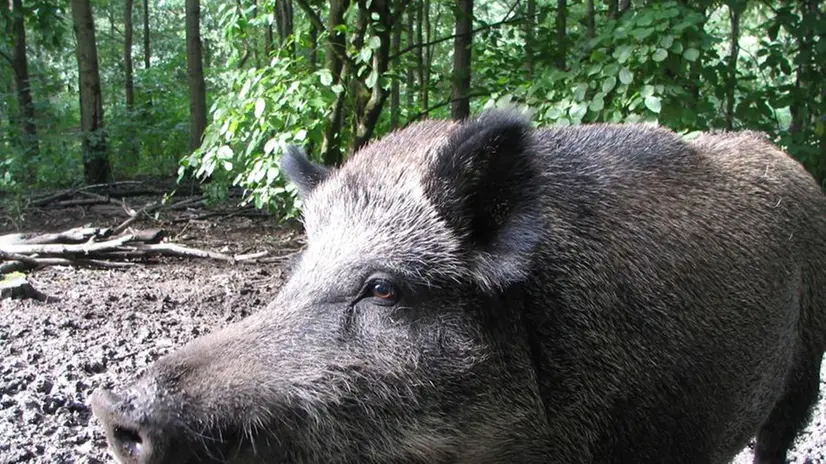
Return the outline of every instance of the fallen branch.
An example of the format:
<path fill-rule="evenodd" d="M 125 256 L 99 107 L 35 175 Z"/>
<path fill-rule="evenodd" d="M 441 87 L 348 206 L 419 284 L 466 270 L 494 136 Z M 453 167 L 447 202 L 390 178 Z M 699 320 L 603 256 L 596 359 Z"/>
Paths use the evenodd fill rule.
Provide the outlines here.
<path fill-rule="evenodd" d="M 88 254 L 109 249 L 116 249 L 134 237 L 131 235 L 125 235 L 114 239 L 102 242 L 95 242 L 76 245 L 68 244 L 0 244 L 0 253 L 15 254 L 25 254 L 29 255 L 33 254 L 46 255 L 79 254 Z"/>
<path fill-rule="evenodd" d="M 65 243 L 83 243 L 96 237 L 106 237 L 111 234 L 111 230 L 107 228 L 78 227 L 63 232 L 42 234 L 37 235 L 17 233 L 0 236 L 0 248 L 4 245 L 19 244 L 42 244 Z"/>
<path fill-rule="evenodd" d="M 205 202 L 203 198 L 198 197 L 184 200 L 174 203 L 165 207 L 162 203 L 153 201 L 144 206 L 131 217 L 113 229 L 113 234 L 118 234 L 122 232 L 137 220 L 142 215 L 147 214 L 147 215 L 161 209 L 172 210 L 184 208 Z"/>
<path fill-rule="evenodd" d="M 32 200 L 32 205 L 37 207 L 46 205 L 56 200 L 77 194 L 77 193 L 104 187 L 112 187 L 122 185 L 130 185 L 143 184 L 143 182 L 137 181 L 120 181 L 111 183 L 95 184 L 79 187 L 67 189 L 62 191 Z"/>

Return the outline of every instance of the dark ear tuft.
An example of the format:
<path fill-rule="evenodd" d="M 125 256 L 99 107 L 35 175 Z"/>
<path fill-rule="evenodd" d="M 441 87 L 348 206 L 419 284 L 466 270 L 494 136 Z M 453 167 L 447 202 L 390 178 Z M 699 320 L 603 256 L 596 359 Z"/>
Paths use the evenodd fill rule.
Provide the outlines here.
<path fill-rule="evenodd" d="M 431 168 L 426 185 L 426 191 L 448 224 L 463 238 L 477 278 L 487 287 L 502 288 L 525 277 L 530 265 L 530 253 L 541 237 L 542 229 L 536 195 L 540 178 L 530 122 L 525 115 L 513 111 L 489 110 L 474 120 L 466 121 L 450 135 L 448 142 L 443 146 Z"/>
<path fill-rule="evenodd" d="M 299 193 L 302 197 L 306 197 L 316 186 L 329 176 L 332 170 L 322 165 L 310 161 L 302 149 L 294 145 L 289 145 L 281 161 L 281 166 L 289 181 L 295 184 L 299 188 Z"/>

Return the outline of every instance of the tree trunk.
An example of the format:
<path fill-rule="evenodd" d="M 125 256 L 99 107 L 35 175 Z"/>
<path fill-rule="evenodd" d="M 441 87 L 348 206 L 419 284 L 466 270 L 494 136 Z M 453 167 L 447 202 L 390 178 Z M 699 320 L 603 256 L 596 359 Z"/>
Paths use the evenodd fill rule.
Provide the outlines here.
<path fill-rule="evenodd" d="M 432 45 L 426 45 L 423 50 L 424 56 L 424 63 L 422 87 L 423 90 L 422 95 L 423 95 L 422 102 L 423 108 L 427 108 L 429 105 L 429 86 L 431 74 L 432 56 Z M 423 11 L 424 43 L 429 44 L 432 38 L 431 17 L 431 4 L 430 0 L 423 0 Z"/>
<path fill-rule="evenodd" d="M 144 65 L 145 69 L 149 69 L 151 60 L 150 39 L 149 16 L 149 5 L 148 7 L 149 0 L 143 0 L 143 34 L 144 56 Z"/>
<path fill-rule="evenodd" d="M 424 16 L 426 15 L 425 8 L 428 3 L 424 0 L 420 0 L 416 12 L 416 39 L 419 46 L 416 50 L 416 68 L 418 72 L 419 96 L 419 108 L 424 109 L 427 107 L 428 93 L 426 82 L 426 73 L 424 55 L 426 46 L 422 45 L 425 43 L 423 32 Z"/>
<path fill-rule="evenodd" d="M 468 96 L 471 80 L 472 23 L 473 13 L 473 0 L 456 0 L 456 21 L 454 45 L 454 57 L 451 99 L 451 117 L 456 120 L 466 119 L 470 114 L 470 105 Z"/>
<path fill-rule="evenodd" d="M 627 11 L 631 8 L 631 0 L 620 0 L 618 15 L 620 17 Z"/>
<path fill-rule="evenodd" d="M 525 23 L 525 51 L 526 57 L 525 62 L 529 77 L 534 75 L 534 54 L 536 19 L 536 0 L 527 0 L 527 9 L 526 13 L 527 17 Z"/>
<path fill-rule="evenodd" d="M 332 75 L 332 85 L 341 84 L 343 62 L 336 52 L 346 53 L 346 47 L 345 36 L 341 31 L 337 30 L 340 25 L 344 24 L 344 15 L 350 4 L 350 0 L 331 0 L 328 19 L 328 37 L 325 49 L 325 57 L 326 67 Z M 343 92 L 335 101 L 327 122 L 321 148 L 323 163 L 329 166 L 335 166 L 340 164 L 342 160 L 340 133 L 342 126 L 344 99 Z"/>
<path fill-rule="evenodd" d="M 556 38 L 555 63 L 557 68 L 561 70 L 566 70 L 567 46 L 567 0 L 557 0 L 557 12 L 555 24 L 556 28 Z"/>
<path fill-rule="evenodd" d="M 12 0 L 13 14 L 13 25 L 14 47 L 12 60 L 18 103 L 21 145 L 25 153 L 26 161 L 29 166 L 28 176 L 34 177 L 34 164 L 30 164 L 39 153 L 39 141 L 35 119 L 35 115 L 26 52 L 26 38 L 22 0 Z"/>
<path fill-rule="evenodd" d="M 280 40 L 283 45 L 287 40 L 294 32 L 294 17 L 292 1 L 290 0 L 277 0 L 276 6 L 277 12 L 278 29 Z M 291 50 L 291 54 L 294 54 L 295 48 L 295 43 Z"/>
<path fill-rule="evenodd" d="M 413 107 L 414 103 L 414 97 L 415 73 L 414 66 L 409 65 L 409 59 L 404 59 L 406 70 L 406 84 L 405 88 L 406 92 L 406 103 L 409 112 Z M 414 43 L 415 21 L 415 12 L 418 8 L 414 6 L 407 10 L 406 37 L 406 47 L 411 47 Z"/>
<path fill-rule="evenodd" d="M 104 129 L 104 118 L 93 17 L 89 0 L 71 0 L 73 24 L 77 45 L 77 58 L 79 70 L 79 77 L 82 142 L 84 163 L 84 172 L 86 182 L 91 184 L 108 182 L 111 177 L 111 169 L 107 155 L 106 140 Z"/>
<path fill-rule="evenodd" d="M 589 40 L 595 38 L 595 11 L 594 0 L 587 0 L 586 12 L 586 16 L 585 20 L 586 22 L 586 35 Z"/>
<path fill-rule="evenodd" d="M 730 0 L 728 5 L 731 29 L 730 47 L 728 69 L 728 76 L 726 87 L 725 128 L 729 130 L 733 129 L 735 98 L 735 92 L 737 84 L 737 64 L 740 48 L 739 44 L 740 26 L 740 19 L 744 5 L 740 0 Z"/>
<path fill-rule="evenodd" d="M 390 0 L 372 0 L 371 4 L 370 13 L 377 16 L 378 29 L 374 27 L 373 33 L 380 38 L 380 47 L 373 52 L 372 61 L 373 72 L 377 73 L 377 79 L 371 90 L 371 94 L 364 110 L 364 115 L 360 120 L 354 140 L 353 151 L 357 150 L 369 142 L 373 134 L 385 101 L 388 95 L 381 84 L 381 80 L 388 70 L 391 42 L 391 35 L 398 35 L 394 31 L 400 32 L 400 28 L 393 22 L 394 18 L 399 22 L 402 10 L 394 10 L 391 15 Z M 396 106 L 398 106 L 398 82 L 394 79 L 396 86 Z M 403 8 L 404 3 L 398 1 L 397 8 Z M 397 46 L 399 40 L 393 39 Z"/>
<path fill-rule="evenodd" d="M 124 33 L 124 61 L 125 83 L 125 93 L 127 110 L 131 113 L 134 107 L 134 91 L 133 68 L 132 54 L 133 36 L 133 24 L 132 20 L 133 4 L 134 0 L 125 0 Z"/>
<path fill-rule="evenodd" d="M 273 29 L 271 23 L 265 27 L 265 54 L 268 59 L 271 57 L 274 38 Z"/>
<path fill-rule="evenodd" d="M 394 64 L 395 71 L 391 85 L 391 119 L 390 124 L 393 129 L 398 127 L 400 119 L 400 81 L 399 77 L 401 69 L 402 60 L 397 59 Z M 391 45 L 391 54 L 396 55 L 399 53 L 403 27 L 404 23 L 400 15 L 395 14 L 396 22 L 392 25 L 393 31 Z M 402 0 L 394 0 L 394 11 L 399 11 L 403 4 Z"/>
<path fill-rule="evenodd" d="M 186 0 L 186 22 L 187 64 L 187 72 L 189 84 L 190 102 L 190 146 L 192 150 L 199 148 L 206 125 L 206 101 L 202 57 L 202 47 L 200 35 L 200 0 Z"/>
<path fill-rule="evenodd" d="M 609 19 L 617 19 L 618 17 L 618 13 L 619 9 L 618 0 L 607 0 L 608 10 L 608 15 Z"/>
<path fill-rule="evenodd" d="M 311 24 L 310 29 L 311 46 L 310 57 L 311 70 L 316 70 L 318 65 L 318 39 L 319 31 L 315 24 Z"/>

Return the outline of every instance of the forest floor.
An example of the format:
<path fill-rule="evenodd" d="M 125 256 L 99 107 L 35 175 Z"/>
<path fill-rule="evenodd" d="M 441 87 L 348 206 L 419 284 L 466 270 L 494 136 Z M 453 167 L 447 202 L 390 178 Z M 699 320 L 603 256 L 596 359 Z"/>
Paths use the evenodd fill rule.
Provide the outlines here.
<path fill-rule="evenodd" d="M 121 387 L 159 357 L 191 339 L 246 316 L 264 307 L 282 286 L 285 263 L 255 264 L 228 263 L 196 258 L 155 258 L 130 268 L 98 270 L 66 267 L 49 267 L 31 273 L 30 280 L 39 291 L 61 300 L 54 302 L 8 299 L 0 300 L 0 464 L 25 463 L 112 463 L 101 431 L 87 404 L 88 397 L 97 386 Z M 298 227 L 277 227 L 272 218 L 237 217 L 171 222 L 187 212 L 175 212 L 162 216 L 162 222 L 146 221 L 145 227 L 163 227 L 178 244 L 233 254 L 268 250 L 273 255 L 290 255 L 303 244 Z M 15 225 L 25 231 L 56 232 L 88 224 L 98 227 L 110 227 L 122 221 L 122 213 L 106 204 L 34 211 Z M 788 462 L 826 464 L 826 401 L 822 401 L 811 425 L 802 437 Z M 0 234 L 18 232 L 0 218 Z M 751 452 L 747 447 L 735 463 L 751 462 Z M 826 391 L 826 365 L 821 389 Z"/>

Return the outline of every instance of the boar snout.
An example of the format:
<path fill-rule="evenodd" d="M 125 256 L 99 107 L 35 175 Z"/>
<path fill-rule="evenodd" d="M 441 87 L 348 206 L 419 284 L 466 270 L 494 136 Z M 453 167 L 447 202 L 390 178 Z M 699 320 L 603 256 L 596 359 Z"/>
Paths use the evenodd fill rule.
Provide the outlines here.
<path fill-rule="evenodd" d="M 102 425 L 111 448 L 120 464 L 146 464 L 187 463 L 194 458 L 192 440 L 183 433 L 176 420 L 177 413 L 172 413 L 158 404 L 157 397 L 145 384 L 139 384 L 120 395 L 102 388 L 97 389 L 89 399 L 93 412 Z"/>

